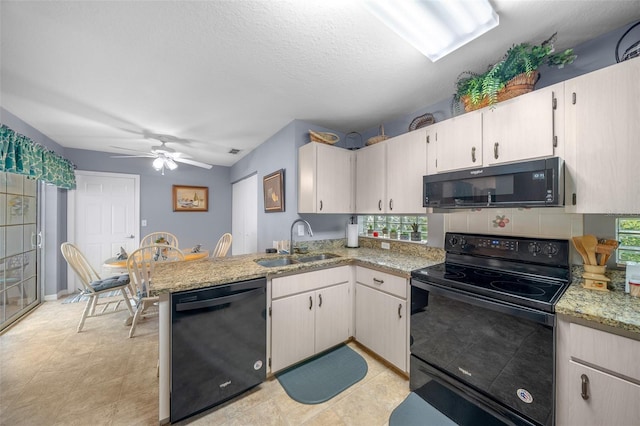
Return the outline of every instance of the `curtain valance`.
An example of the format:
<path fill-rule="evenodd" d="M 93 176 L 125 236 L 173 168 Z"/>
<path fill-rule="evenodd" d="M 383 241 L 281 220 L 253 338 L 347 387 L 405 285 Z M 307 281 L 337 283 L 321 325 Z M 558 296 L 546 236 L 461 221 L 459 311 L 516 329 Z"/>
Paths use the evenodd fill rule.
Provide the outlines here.
<path fill-rule="evenodd" d="M 0 125 L 0 171 L 26 175 L 66 189 L 74 189 L 76 186 L 74 170 L 75 166 L 67 159 L 46 148 L 27 137 L 17 133 L 5 125 Z"/>

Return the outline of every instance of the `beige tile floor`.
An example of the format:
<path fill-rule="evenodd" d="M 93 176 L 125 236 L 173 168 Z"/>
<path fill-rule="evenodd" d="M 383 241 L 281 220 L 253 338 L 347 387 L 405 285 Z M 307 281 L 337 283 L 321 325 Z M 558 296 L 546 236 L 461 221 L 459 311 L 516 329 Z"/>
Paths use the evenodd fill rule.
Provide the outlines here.
<path fill-rule="evenodd" d="M 75 333 L 84 303 L 64 304 L 58 302 L 46 302 L 27 317 L 0 336 L 0 425 L 158 425 L 158 384 L 156 374 L 158 319 L 149 319 L 141 322 L 133 339 L 127 337 L 128 329 L 122 324 L 126 314 L 122 312 L 98 318 L 89 318 L 82 333 Z M 211 425 L 386 425 L 391 412 L 409 393 L 408 380 L 380 363 L 354 343 L 349 345 L 364 357 L 369 367 L 365 378 L 329 401 L 316 405 L 303 405 L 289 398 L 276 380 L 269 380 L 240 397 L 225 404 L 184 421 L 179 424 Z"/>

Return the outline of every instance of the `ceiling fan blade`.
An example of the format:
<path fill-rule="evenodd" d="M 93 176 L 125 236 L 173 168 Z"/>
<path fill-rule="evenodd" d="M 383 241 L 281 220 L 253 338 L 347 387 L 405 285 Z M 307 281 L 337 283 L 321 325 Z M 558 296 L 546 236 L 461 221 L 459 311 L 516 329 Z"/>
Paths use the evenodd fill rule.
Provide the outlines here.
<path fill-rule="evenodd" d="M 148 154 L 146 155 L 125 155 L 115 156 L 111 156 L 111 158 L 157 158 L 155 157 L 157 156 Z"/>
<path fill-rule="evenodd" d="M 183 158 L 173 158 L 174 161 L 199 167 L 207 169 L 211 169 L 213 167 L 212 165 L 196 161 Z"/>
<path fill-rule="evenodd" d="M 115 146 L 111 146 L 109 147 L 121 150 L 131 151 L 140 153 L 149 154 L 149 152 L 147 151 L 143 151 L 141 150 L 128 148 Z"/>

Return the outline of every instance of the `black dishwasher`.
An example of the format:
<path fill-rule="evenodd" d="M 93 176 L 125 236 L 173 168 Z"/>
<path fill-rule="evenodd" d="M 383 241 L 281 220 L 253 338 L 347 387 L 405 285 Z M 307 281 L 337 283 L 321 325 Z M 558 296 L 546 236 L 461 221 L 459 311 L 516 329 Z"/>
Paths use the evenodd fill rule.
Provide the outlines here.
<path fill-rule="evenodd" d="M 170 421 L 175 422 L 224 402 L 261 383 L 266 377 L 266 278 L 257 279 L 171 294 L 171 372 Z"/>

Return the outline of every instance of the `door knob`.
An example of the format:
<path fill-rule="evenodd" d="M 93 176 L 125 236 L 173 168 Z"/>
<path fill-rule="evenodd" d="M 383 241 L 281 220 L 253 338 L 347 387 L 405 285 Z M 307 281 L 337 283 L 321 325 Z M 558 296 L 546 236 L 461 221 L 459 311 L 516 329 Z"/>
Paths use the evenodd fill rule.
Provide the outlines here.
<path fill-rule="evenodd" d="M 130 236 L 126 237 L 126 238 L 130 239 L 134 239 L 135 237 L 132 233 Z"/>

